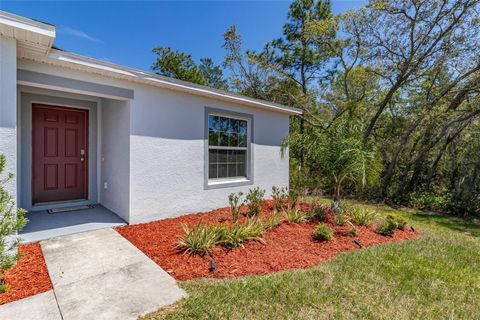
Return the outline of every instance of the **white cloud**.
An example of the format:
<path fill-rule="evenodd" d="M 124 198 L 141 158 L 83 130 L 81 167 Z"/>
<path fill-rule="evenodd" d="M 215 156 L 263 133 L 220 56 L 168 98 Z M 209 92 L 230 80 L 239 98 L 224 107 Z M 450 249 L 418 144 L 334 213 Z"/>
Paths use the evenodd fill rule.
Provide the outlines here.
<path fill-rule="evenodd" d="M 82 31 L 78 30 L 68 27 L 60 27 L 58 31 L 59 33 L 63 33 L 64 34 L 69 35 L 87 40 L 94 42 L 104 42 L 94 37 L 93 37 Z"/>

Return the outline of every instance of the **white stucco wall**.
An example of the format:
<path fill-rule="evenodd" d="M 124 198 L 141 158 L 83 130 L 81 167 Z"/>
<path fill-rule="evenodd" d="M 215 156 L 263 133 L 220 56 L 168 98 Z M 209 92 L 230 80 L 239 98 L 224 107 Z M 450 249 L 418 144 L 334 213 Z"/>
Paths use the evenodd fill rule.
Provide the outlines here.
<path fill-rule="evenodd" d="M 5 155 L 7 160 L 7 164 L 5 169 L 5 173 L 16 173 L 17 163 L 17 134 L 16 130 L 17 124 L 17 97 L 16 74 L 16 41 L 12 39 L 0 37 L 0 153 Z M 17 187 L 16 183 L 17 177 L 13 177 L 5 186 L 10 195 L 16 198 L 17 191 Z"/>
<path fill-rule="evenodd" d="M 111 100 L 102 99 L 101 108 L 101 125 L 102 155 L 105 159 L 101 164 L 102 181 L 107 181 L 109 188 L 100 190 L 100 202 L 130 223 L 135 223 L 228 206 L 227 195 L 233 192 L 246 191 L 255 185 L 267 190 L 268 196 L 272 186 L 287 186 L 289 181 L 288 170 L 288 153 L 282 158 L 280 148 L 282 140 L 288 135 L 289 123 L 288 115 L 256 108 L 233 104 L 213 99 L 105 77 L 28 61 L 19 60 L 19 68 L 134 90 L 134 99 L 129 101 L 129 105 L 121 106 L 122 102 L 115 103 Z M 204 171 L 205 151 L 204 147 L 205 107 L 235 111 L 253 115 L 253 185 L 226 188 L 204 189 Z M 109 122 L 115 118 L 116 128 L 130 127 L 129 144 L 122 133 L 109 128 Z M 125 163 L 110 163 L 113 154 L 114 159 L 125 159 Z M 117 185 L 120 189 L 111 188 Z"/>
<path fill-rule="evenodd" d="M 281 142 L 288 134 L 289 117 L 283 114 L 219 102 L 211 99 L 154 88 L 146 88 L 135 89 L 135 98 L 131 103 L 132 110 L 131 129 L 131 200 L 130 209 L 133 222 L 147 221 L 227 206 L 229 193 L 241 191 L 246 192 L 251 187 L 258 186 L 269 191 L 273 185 L 288 186 L 288 156 L 282 159 L 280 151 Z M 204 190 L 204 155 L 205 106 L 249 114 L 253 114 L 253 185 Z"/>
<path fill-rule="evenodd" d="M 129 209 L 130 189 L 129 191 L 130 169 L 130 108 L 127 102 L 108 99 L 101 99 L 101 164 L 100 203 L 118 215 L 127 222 L 130 222 Z"/>

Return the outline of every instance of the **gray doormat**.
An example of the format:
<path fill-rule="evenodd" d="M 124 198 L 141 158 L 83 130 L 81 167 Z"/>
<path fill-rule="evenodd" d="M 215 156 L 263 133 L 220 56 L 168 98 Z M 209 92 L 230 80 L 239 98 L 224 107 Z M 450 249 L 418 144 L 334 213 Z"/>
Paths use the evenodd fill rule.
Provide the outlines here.
<path fill-rule="evenodd" d="M 81 206 L 77 206 L 61 208 L 48 209 L 47 212 L 50 214 L 66 212 L 89 209 L 94 208 L 94 206 L 92 205 L 79 205 Z"/>

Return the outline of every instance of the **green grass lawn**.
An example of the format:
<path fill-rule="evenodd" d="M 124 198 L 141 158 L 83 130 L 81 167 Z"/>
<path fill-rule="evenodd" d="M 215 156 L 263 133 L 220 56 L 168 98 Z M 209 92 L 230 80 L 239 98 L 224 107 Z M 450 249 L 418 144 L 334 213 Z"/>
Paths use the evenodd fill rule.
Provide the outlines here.
<path fill-rule="evenodd" d="M 406 242 L 378 246 L 342 254 L 312 269 L 282 272 L 266 276 L 253 276 L 229 280 L 200 280 L 181 282 L 189 296 L 173 306 L 150 315 L 145 319 L 428 319 L 480 319 L 480 225 L 469 220 L 408 210 L 394 210 L 385 206 L 374 206 L 384 215 L 394 213 L 402 216 L 424 234 L 420 237 Z"/>

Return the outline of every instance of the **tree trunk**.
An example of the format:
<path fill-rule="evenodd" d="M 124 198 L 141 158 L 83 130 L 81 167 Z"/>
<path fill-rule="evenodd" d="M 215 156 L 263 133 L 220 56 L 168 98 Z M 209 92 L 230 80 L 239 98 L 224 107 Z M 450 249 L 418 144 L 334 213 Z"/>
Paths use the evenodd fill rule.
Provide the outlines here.
<path fill-rule="evenodd" d="M 418 126 L 423 118 L 423 117 L 418 118 L 415 122 L 403 136 L 396 150 L 393 151 L 392 157 L 386 172 L 382 180 L 380 192 L 380 196 L 384 199 L 387 195 L 387 190 L 390 184 L 394 172 L 397 165 L 398 159 L 400 153 L 404 148 L 408 141 L 411 135 Z"/>
<path fill-rule="evenodd" d="M 335 181 L 335 187 L 334 194 L 333 198 L 332 211 L 334 215 L 337 215 L 341 213 L 340 197 L 341 191 L 341 185 L 342 179 L 336 176 L 334 177 Z"/>

